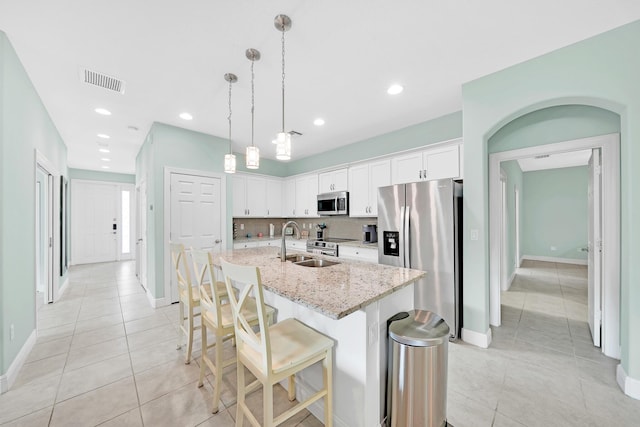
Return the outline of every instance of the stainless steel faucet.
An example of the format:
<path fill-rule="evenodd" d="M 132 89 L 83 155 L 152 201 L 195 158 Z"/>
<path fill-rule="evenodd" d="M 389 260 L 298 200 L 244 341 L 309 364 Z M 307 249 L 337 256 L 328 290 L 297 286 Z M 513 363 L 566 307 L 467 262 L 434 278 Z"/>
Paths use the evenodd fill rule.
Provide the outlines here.
<path fill-rule="evenodd" d="M 285 235 L 285 231 L 286 227 L 290 225 L 294 226 L 294 227 L 296 231 L 296 236 L 299 240 L 300 236 L 300 229 L 298 224 L 294 221 L 289 221 L 284 224 L 282 231 L 282 236 L 281 249 L 280 254 L 281 262 L 285 262 L 286 260 L 286 250 Z"/>

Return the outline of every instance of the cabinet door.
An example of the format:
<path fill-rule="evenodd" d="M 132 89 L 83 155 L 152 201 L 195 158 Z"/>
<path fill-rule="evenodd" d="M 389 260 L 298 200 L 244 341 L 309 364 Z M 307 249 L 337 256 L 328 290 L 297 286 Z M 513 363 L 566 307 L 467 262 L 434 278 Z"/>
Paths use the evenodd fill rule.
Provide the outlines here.
<path fill-rule="evenodd" d="M 295 217 L 310 217 L 317 216 L 317 205 L 318 183 L 318 177 L 317 173 L 312 175 L 308 175 L 297 178 L 295 186 L 296 202 L 295 201 L 296 208 Z"/>
<path fill-rule="evenodd" d="M 427 180 L 432 180 L 448 178 L 456 178 L 460 175 L 459 168 L 459 145 L 445 147 L 427 150 L 423 152 L 423 166 Z"/>
<path fill-rule="evenodd" d="M 348 191 L 348 169 L 344 168 L 346 169 L 342 169 L 334 171 L 333 176 L 334 191 Z"/>
<path fill-rule="evenodd" d="M 283 217 L 292 217 L 296 215 L 296 179 L 289 179 L 284 181 L 284 190 Z"/>
<path fill-rule="evenodd" d="M 334 191 L 333 188 L 333 183 L 334 185 L 333 179 L 334 175 L 332 170 L 332 172 L 328 172 L 322 173 L 318 175 L 318 179 L 319 183 L 318 188 L 319 193 L 326 193 Z"/>
<path fill-rule="evenodd" d="M 349 215 L 353 217 L 363 216 L 367 216 L 369 212 L 370 187 L 369 182 L 369 164 L 361 164 L 363 165 L 351 166 L 349 169 L 349 176 L 348 180 L 349 184 Z"/>
<path fill-rule="evenodd" d="M 255 217 L 266 217 L 266 182 L 265 178 L 259 177 L 247 177 L 246 182 L 246 188 L 247 202 L 246 204 L 248 212 L 248 216 Z"/>
<path fill-rule="evenodd" d="M 391 169 L 392 175 L 392 184 L 397 184 L 420 181 L 423 161 L 422 156 L 422 151 L 392 158 L 392 165 Z"/>
<path fill-rule="evenodd" d="M 234 175 L 232 178 L 232 185 L 233 215 L 235 217 L 243 217 L 247 216 L 246 199 L 247 195 L 246 190 L 246 177 L 239 175 Z"/>
<path fill-rule="evenodd" d="M 283 207 L 283 184 L 281 180 L 266 179 L 266 217 L 282 217 Z"/>
<path fill-rule="evenodd" d="M 318 175 L 318 189 L 319 193 L 323 193 L 339 191 L 348 191 L 348 168 L 341 169 L 322 173 Z"/>
<path fill-rule="evenodd" d="M 369 207 L 368 212 L 369 216 L 378 216 L 378 211 L 377 196 L 379 187 L 391 185 L 391 162 L 388 160 L 384 160 L 369 164 Z"/>

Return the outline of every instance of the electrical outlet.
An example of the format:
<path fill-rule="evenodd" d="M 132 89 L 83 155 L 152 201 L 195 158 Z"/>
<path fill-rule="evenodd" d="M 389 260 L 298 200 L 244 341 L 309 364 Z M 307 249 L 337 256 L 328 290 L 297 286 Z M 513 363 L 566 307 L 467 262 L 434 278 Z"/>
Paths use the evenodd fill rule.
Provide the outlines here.
<path fill-rule="evenodd" d="M 240 229 L 243 230 L 244 230 L 244 224 L 241 223 L 240 225 Z"/>
<path fill-rule="evenodd" d="M 306 223 L 303 223 L 302 226 L 303 229 L 306 229 Z"/>
<path fill-rule="evenodd" d="M 479 231 L 476 229 L 472 229 L 471 232 L 470 239 L 473 241 L 477 241 L 479 238 Z"/>
<path fill-rule="evenodd" d="M 557 247 L 555 246 L 551 246 L 550 249 L 552 251 L 556 251 L 557 249 Z"/>
<path fill-rule="evenodd" d="M 15 337 L 15 331 L 14 324 L 11 324 L 10 327 L 10 341 L 13 341 Z"/>

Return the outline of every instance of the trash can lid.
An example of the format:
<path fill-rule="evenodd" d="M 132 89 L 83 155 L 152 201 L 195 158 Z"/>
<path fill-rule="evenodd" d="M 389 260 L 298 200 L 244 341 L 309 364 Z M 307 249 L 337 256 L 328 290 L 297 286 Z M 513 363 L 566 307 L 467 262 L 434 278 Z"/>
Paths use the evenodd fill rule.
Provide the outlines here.
<path fill-rule="evenodd" d="M 399 343 L 411 346 L 424 347 L 438 346 L 449 339 L 449 328 L 445 321 L 433 312 L 420 310 L 408 311 L 409 316 L 403 319 L 392 322 L 389 327 L 389 334 L 392 339 Z"/>

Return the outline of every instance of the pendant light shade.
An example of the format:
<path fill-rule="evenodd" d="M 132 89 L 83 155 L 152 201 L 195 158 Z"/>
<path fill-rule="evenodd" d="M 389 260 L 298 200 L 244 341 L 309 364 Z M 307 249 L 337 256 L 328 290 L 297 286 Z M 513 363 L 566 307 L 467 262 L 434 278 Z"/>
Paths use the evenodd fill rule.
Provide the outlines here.
<path fill-rule="evenodd" d="M 232 151 L 231 128 L 231 118 L 232 114 L 231 103 L 231 92 L 233 83 L 237 82 L 237 76 L 231 73 L 224 74 L 225 81 L 229 82 L 229 96 L 228 100 L 229 112 L 228 116 L 229 132 L 229 153 L 225 155 L 224 162 L 224 172 L 232 174 L 236 172 L 236 157 Z"/>
<path fill-rule="evenodd" d="M 224 169 L 225 173 L 229 173 L 232 174 L 236 172 L 236 156 L 233 154 L 226 154 L 224 160 Z"/>
<path fill-rule="evenodd" d="M 279 160 L 290 160 L 291 156 L 291 133 L 281 132 L 277 134 L 276 143 L 276 158 Z"/>
<path fill-rule="evenodd" d="M 246 56 L 251 62 L 251 146 L 246 147 L 246 169 L 258 169 L 260 159 L 259 148 L 254 145 L 254 107 L 255 103 L 254 76 L 254 62 L 260 59 L 260 51 L 251 48 L 246 50 Z"/>
<path fill-rule="evenodd" d="M 258 169 L 259 167 L 260 156 L 258 147 L 252 145 L 246 148 L 246 168 L 251 169 Z"/>

